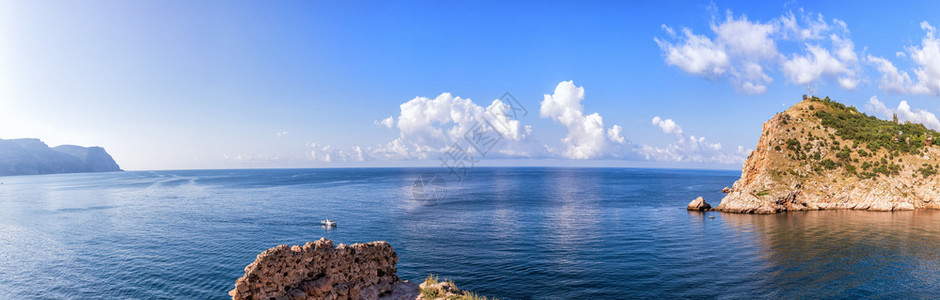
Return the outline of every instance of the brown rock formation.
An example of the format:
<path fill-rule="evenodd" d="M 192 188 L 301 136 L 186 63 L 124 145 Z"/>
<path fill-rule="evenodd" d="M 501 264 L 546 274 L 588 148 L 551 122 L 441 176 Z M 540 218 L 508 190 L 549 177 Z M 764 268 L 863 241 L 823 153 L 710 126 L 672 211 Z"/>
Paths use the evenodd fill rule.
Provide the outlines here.
<path fill-rule="evenodd" d="M 257 256 L 256 260 L 245 268 L 245 275 L 236 281 L 235 288 L 229 292 L 233 299 L 282 299 L 286 300 L 303 299 L 415 299 L 418 295 L 418 285 L 398 279 L 396 265 L 398 259 L 397 254 L 387 242 L 375 242 L 360 244 L 333 246 L 333 241 L 322 238 L 316 242 L 309 242 L 303 246 L 292 246 L 282 245 L 266 250 Z"/>
<path fill-rule="evenodd" d="M 897 124 L 893 122 L 877 120 L 836 102 L 812 97 L 798 103 L 764 123 L 758 143 L 743 165 L 741 178 L 729 189 L 721 191 L 727 194 L 715 210 L 724 212 L 769 214 L 786 211 L 841 209 L 884 211 L 940 208 L 940 175 L 936 175 L 934 166 L 940 166 L 940 149 L 927 143 L 915 142 L 915 139 L 936 135 L 919 124 Z M 840 117 L 828 123 L 823 123 L 823 114 Z M 864 128 L 857 124 L 877 124 L 875 128 Z M 872 138 L 859 138 L 863 132 Z M 886 136 L 895 136 L 894 142 Z"/>
<path fill-rule="evenodd" d="M 705 211 L 711 209 L 711 205 L 705 202 L 703 198 L 701 197 L 697 197 L 697 198 L 691 201 L 687 206 L 687 210 L 701 211 Z"/>

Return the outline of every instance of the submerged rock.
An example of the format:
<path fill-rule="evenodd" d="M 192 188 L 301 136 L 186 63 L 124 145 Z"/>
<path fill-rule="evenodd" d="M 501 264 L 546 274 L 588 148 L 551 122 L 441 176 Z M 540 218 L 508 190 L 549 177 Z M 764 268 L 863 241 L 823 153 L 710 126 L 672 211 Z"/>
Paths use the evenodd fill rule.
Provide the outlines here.
<path fill-rule="evenodd" d="M 690 202 L 687 206 L 687 210 L 701 211 L 705 211 L 711 209 L 711 205 L 705 202 L 703 198 L 702 197 L 698 197 Z"/>

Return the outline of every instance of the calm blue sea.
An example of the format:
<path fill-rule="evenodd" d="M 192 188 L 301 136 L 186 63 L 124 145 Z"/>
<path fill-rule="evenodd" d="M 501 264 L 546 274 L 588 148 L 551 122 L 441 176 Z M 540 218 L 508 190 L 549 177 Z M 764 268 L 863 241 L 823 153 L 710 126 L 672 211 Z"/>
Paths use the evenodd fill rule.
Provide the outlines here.
<path fill-rule="evenodd" d="M 440 169 L 372 168 L 358 169 L 228 170 L 132 172 L 0 177 L 0 299 L 60 298 L 223 299 L 258 253 L 279 244 L 301 244 L 324 237 L 343 243 L 388 240 L 399 253 L 399 274 L 404 280 L 421 281 L 429 272 L 454 280 L 460 287 L 504 299 L 675 298 L 846 297 L 930 298 L 940 294 L 940 213 L 933 211 L 886 213 L 842 211 L 795 213 L 766 216 L 687 212 L 683 207 L 698 195 L 717 206 L 722 187 L 731 185 L 741 172 L 723 171 L 592 168 L 475 168 L 459 183 Z M 435 174 L 447 181 L 431 193 L 429 188 L 415 192 L 415 183 L 429 183 Z M 334 218 L 340 225 L 332 231 L 319 227 L 319 219 Z"/>

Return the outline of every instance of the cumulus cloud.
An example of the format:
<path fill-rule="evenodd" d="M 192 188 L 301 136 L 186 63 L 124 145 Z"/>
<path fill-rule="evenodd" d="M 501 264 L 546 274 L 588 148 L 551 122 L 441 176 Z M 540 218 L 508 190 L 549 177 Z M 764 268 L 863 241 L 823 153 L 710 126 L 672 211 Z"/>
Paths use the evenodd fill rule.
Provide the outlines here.
<path fill-rule="evenodd" d="M 434 98 L 416 97 L 401 104 L 398 116 L 393 116 L 373 122 L 379 126 L 398 129 L 398 137 L 388 142 L 370 146 L 357 146 L 350 149 L 342 150 L 325 145 L 310 143 L 310 159 L 324 162 L 341 161 L 394 160 L 420 160 L 437 159 L 456 144 L 462 148 L 470 147 L 467 135 L 472 131 L 492 132 L 498 141 L 487 153 L 478 152 L 471 153 L 477 157 L 531 157 L 543 155 L 546 151 L 531 138 L 533 126 L 525 124 L 513 114 L 519 109 L 500 99 L 493 100 L 486 107 L 476 104 L 470 99 L 457 97 L 449 93 L 443 93 Z"/>
<path fill-rule="evenodd" d="M 652 124 L 658 126 L 664 133 L 671 134 L 675 134 L 681 137 L 682 133 L 682 127 L 678 125 L 671 119 L 666 119 L 664 120 L 658 116 L 657 116 L 652 119 Z"/>
<path fill-rule="evenodd" d="M 382 126 L 388 128 L 392 128 L 395 123 L 394 119 L 395 120 L 393 116 L 389 116 L 389 117 L 382 120 L 377 120 L 373 122 L 377 125 Z"/>
<path fill-rule="evenodd" d="M 520 120 L 510 117 L 513 104 L 505 103 L 499 99 L 495 99 L 486 107 L 475 104 L 472 100 L 453 96 L 447 92 L 433 99 L 422 97 L 415 98 L 399 106 L 401 110 L 397 125 L 400 132 L 399 142 L 391 146 L 397 149 L 404 145 L 412 151 L 417 158 L 422 158 L 434 153 L 443 151 L 457 141 L 463 139 L 465 134 L 480 122 L 486 122 L 482 125 L 498 132 L 502 140 L 507 143 L 526 141 L 531 134 L 533 127 L 523 124 Z"/>
<path fill-rule="evenodd" d="M 746 149 L 742 146 L 738 146 L 735 151 L 722 151 L 722 145 L 719 143 L 710 143 L 706 141 L 704 137 L 688 136 L 677 141 L 676 143 L 661 147 L 647 145 L 643 145 L 637 150 L 646 160 L 681 162 L 708 163 L 733 164 L 743 164 L 752 149 Z"/>
<path fill-rule="evenodd" d="M 564 81 L 557 85 L 552 95 L 545 94 L 540 106 L 540 117 L 549 118 L 567 127 L 568 133 L 562 141 L 565 149 L 562 155 L 567 158 L 576 159 L 589 159 L 617 155 L 616 151 L 610 151 L 613 144 L 622 144 L 626 141 L 620 134 L 622 127 L 616 125 L 605 131 L 603 119 L 598 113 L 585 115 L 583 111 L 584 89 L 574 85 L 573 81 Z"/>
<path fill-rule="evenodd" d="M 626 139 L 622 135 L 622 127 L 619 125 L 613 125 L 612 127 L 607 130 L 607 133 L 608 139 L 619 144 L 624 144 L 626 143 Z"/>
<path fill-rule="evenodd" d="M 777 56 L 777 46 L 770 36 L 776 29 L 774 24 L 749 21 L 745 15 L 736 19 L 729 10 L 724 21 L 719 23 L 712 22 L 710 27 L 714 34 L 715 38 L 694 34 L 690 28 L 681 28 L 682 35 L 676 35 L 674 30 L 667 25 L 662 26 L 672 41 L 657 37 L 653 38 L 660 48 L 668 65 L 673 65 L 690 74 L 703 76 L 713 80 L 726 77 L 733 83 L 738 90 L 751 94 L 759 94 L 766 91 L 766 87 L 772 80 L 765 72 L 760 62 Z"/>
<path fill-rule="evenodd" d="M 882 57 L 868 55 L 868 60 L 881 74 L 881 80 L 878 87 L 883 90 L 898 93 L 921 94 L 935 96 L 940 96 L 940 40 L 937 36 L 935 27 L 924 21 L 920 23 L 921 29 L 925 31 L 925 36 L 921 41 L 920 46 L 913 46 L 905 47 L 906 55 L 902 52 L 897 52 L 896 57 L 901 58 L 908 57 L 917 66 L 911 71 L 918 81 L 914 82 L 913 78 L 908 71 L 901 71 L 890 61 Z"/>
<path fill-rule="evenodd" d="M 848 30 L 845 22 L 834 18 L 830 23 L 821 14 L 811 15 L 800 9 L 800 19 L 792 12 L 765 22 L 750 20 L 745 16 L 736 17 L 729 10 L 723 20 L 716 21 L 714 17 L 710 24 L 713 37 L 693 33 L 691 29 L 681 28 L 681 35 L 667 25 L 661 25 L 668 38 L 653 37 L 661 50 L 667 65 L 675 66 L 687 73 L 714 80 L 726 78 L 738 91 L 750 94 L 763 94 L 773 79 L 767 71 L 779 67 L 789 82 L 801 85 L 813 83 L 827 77 L 844 89 L 855 89 L 861 80 L 859 60 L 854 48 L 854 44 L 848 37 Z M 779 53 L 778 44 L 781 40 L 803 43 L 802 52 L 787 55 Z M 829 40 L 829 49 L 819 43 L 823 40 Z"/>
<path fill-rule="evenodd" d="M 738 146 L 737 150 L 732 152 L 722 151 L 722 147 L 721 143 L 713 143 L 706 141 L 705 137 L 697 137 L 693 135 L 687 136 L 683 136 L 681 127 L 671 119 L 664 119 L 658 116 L 652 119 L 652 124 L 659 127 L 665 134 L 674 134 L 678 137 L 677 142 L 666 146 L 661 146 L 641 145 L 636 150 L 645 160 L 684 162 L 693 162 L 702 163 L 706 162 L 726 164 L 742 164 L 751 151 L 750 149 L 745 150 L 742 146 Z"/>
<path fill-rule="evenodd" d="M 846 37 L 833 34 L 828 37 L 831 41 L 833 51 L 831 52 L 819 45 L 809 43 L 805 44 L 805 54 L 794 54 L 787 60 L 782 63 L 782 69 L 788 80 L 793 83 L 803 85 L 810 84 L 824 77 L 835 79 L 842 89 L 854 90 L 860 81 L 859 77 L 860 67 L 857 54 L 854 49 L 854 43 Z"/>
<path fill-rule="evenodd" d="M 826 37 L 826 33 L 830 31 L 833 26 L 826 21 L 822 14 L 812 14 L 805 12 L 801 7 L 799 10 L 799 22 L 796 15 L 791 10 L 778 18 L 781 25 L 781 38 L 788 40 L 806 41 L 815 40 L 819 40 Z M 842 20 L 834 19 L 833 25 L 843 28 L 848 28 Z"/>
<path fill-rule="evenodd" d="M 910 75 L 906 72 L 899 71 L 897 67 L 890 61 L 884 58 L 868 55 L 867 58 L 868 62 L 874 65 L 881 74 L 881 79 L 879 83 L 879 88 L 885 91 L 897 93 L 906 93 L 910 91 L 912 86 L 912 81 Z"/>
<path fill-rule="evenodd" d="M 730 61 L 729 56 L 723 48 L 709 38 L 702 35 L 695 35 L 689 28 L 682 28 L 684 42 L 674 44 L 659 38 L 654 39 L 664 53 L 666 63 L 678 67 L 684 71 L 691 74 L 704 76 L 711 79 L 716 79 L 725 74 L 730 67 Z M 676 35 L 673 29 L 663 24 L 664 30 L 674 36 Z"/>
<path fill-rule="evenodd" d="M 329 145 L 324 145 L 310 142 L 306 145 L 311 148 L 309 155 L 309 159 L 314 161 L 327 162 L 327 163 L 337 161 L 348 162 L 353 161 L 360 162 L 365 161 L 365 154 L 361 146 L 355 146 L 348 150 L 335 149 Z"/>
<path fill-rule="evenodd" d="M 897 113 L 898 121 L 903 122 L 919 123 L 930 129 L 936 130 L 940 130 L 940 122 L 934 113 L 921 109 L 912 109 L 907 101 L 901 101 L 896 109 L 890 109 L 874 95 L 865 106 L 866 110 L 874 114 L 879 115 L 887 119 L 893 118 L 893 115 Z"/>
<path fill-rule="evenodd" d="M 308 146 L 314 148 L 310 152 L 311 159 L 319 161 L 328 162 L 332 162 L 333 152 L 331 146 L 327 145 L 319 145 L 315 143 L 309 143 Z"/>
<path fill-rule="evenodd" d="M 485 158 L 547 158 L 648 160 L 678 162 L 703 162 L 733 164 L 741 163 L 748 153 L 740 146 L 738 151 L 724 152 L 721 143 L 707 141 L 704 137 L 684 136 L 682 127 L 671 119 L 654 118 L 652 123 L 665 133 L 677 136 L 676 143 L 662 147 L 632 144 L 623 134 L 624 128 L 619 125 L 605 126 L 603 117 L 598 113 L 584 113 L 585 90 L 568 80 L 557 84 L 552 94 L 544 95 L 539 108 L 540 117 L 549 118 L 567 129 L 567 135 L 560 141 L 560 146 L 544 144 L 534 138 L 532 126 L 523 124 L 523 120 L 511 117 L 515 107 L 499 99 L 494 100 L 484 107 L 470 100 L 445 93 L 433 98 L 417 97 L 400 104 L 400 113 L 375 123 L 385 127 L 390 124 L 399 131 L 398 136 L 389 142 L 366 147 L 358 146 L 346 149 L 338 149 L 329 145 L 308 142 L 308 160 L 322 162 L 349 162 L 379 160 L 436 160 L 444 156 L 453 145 L 465 141 L 467 131 L 482 125 L 500 134 L 499 143 Z M 481 159 L 479 152 L 473 152 L 474 159 Z M 458 144 L 471 152 L 467 144 Z"/>
<path fill-rule="evenodd" d="M 900 101 L 897 111 L 899 121 L 904 122 L 921 123 L 926 127 L 935 130 L 940 130 L 940 122 L 935 114 L 921 109 L 912 109 L 906 101 Z"/>
<path fill-rule="evenodd" d="M 278 138 L 280 138 L 288 134 L 288 131 L 281 131 L 279 132 L 278 132 L 274 135 Z"/>
<path fill-rule="evenodd" d="M 869 100 L 865 105 L 866 111 L 873 113 L 885 119 L 892 119 L 895 111 L 890 109 L 885 106 L 885 104 L 878 99 L 877 96 L 872 96 Z"/>

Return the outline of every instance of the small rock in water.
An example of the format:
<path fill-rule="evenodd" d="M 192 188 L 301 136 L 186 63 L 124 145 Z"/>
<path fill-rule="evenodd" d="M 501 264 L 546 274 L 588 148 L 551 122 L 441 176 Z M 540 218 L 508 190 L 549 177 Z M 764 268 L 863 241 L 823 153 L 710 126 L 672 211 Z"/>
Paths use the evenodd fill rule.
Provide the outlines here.
<path fill-rule="evenodd" d="M 704 211 L 708 210 L 712 207 L 707 203 L 706 203 L 702 197 L 698 197 L 690 202 L 687 207 L 687 210 Z"/>

